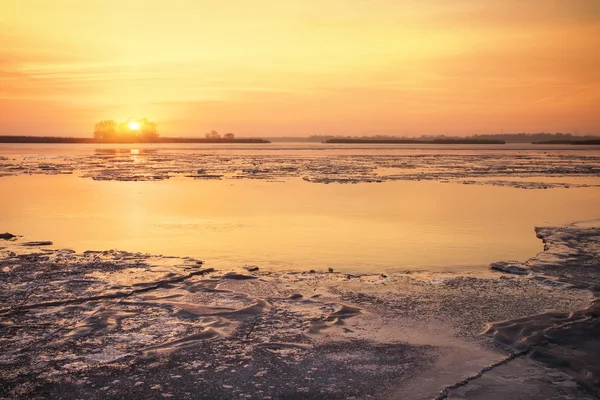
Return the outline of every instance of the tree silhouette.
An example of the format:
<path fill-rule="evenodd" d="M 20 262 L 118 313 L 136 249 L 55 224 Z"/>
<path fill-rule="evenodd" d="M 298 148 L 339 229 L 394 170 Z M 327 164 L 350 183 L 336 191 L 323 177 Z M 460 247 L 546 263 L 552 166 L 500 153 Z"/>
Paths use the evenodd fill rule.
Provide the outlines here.
<path fill-rule="evenodd" d="M 153 141 L 158 139 L 159 135 L 157 131 L 156 123 L 150 122 L 148 119 L 144 118 L 139 121 L 140 123 L 139 136 L 141 140 L 146 141 Z"/>
<path fill-rule="evenodd" d="M 113 120 L 103 120 L 95 124 L 94 131 L 94 138 L 98 140 L 113 140 L 117 138 L 117 123 Z"/>
<path fill-rule="evenodd" d="M 207 139 L 220 139 L 221 137 L 219 133 L 217 131 L 213 130 L 205 134 Z"/>
<path fill-rule="evenodd" d="M 234 133 L 227 133 L 222 137 L 225 139 L 229 140 L 233 140 L 235 137 Z"/>

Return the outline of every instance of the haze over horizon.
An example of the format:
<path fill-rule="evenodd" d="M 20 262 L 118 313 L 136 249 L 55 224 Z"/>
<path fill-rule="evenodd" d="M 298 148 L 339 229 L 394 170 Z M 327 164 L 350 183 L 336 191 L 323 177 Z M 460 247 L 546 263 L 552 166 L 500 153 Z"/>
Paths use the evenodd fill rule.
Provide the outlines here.
<path fill-rule="evenodd" d="M 26 0 L 0 3 L 0 135 L 91 136 L 94 123 L 102 119 L 148 118 L 156 122 L 162 136 L 198 136 L 211 129 L 246 136 L 370 135 L 381 134 L 418 136 L 424 134 L 470 135 L 479 133 L 558 132 L 600 133 L 600 4 L 597 0 L 464 1 L 438 0 L 410 1 L 375 0 L 285 1 L 232 1 L 222 4 L 207 1 L 175 0 L 169 2 L 133 0 L 44 1 Z"/>

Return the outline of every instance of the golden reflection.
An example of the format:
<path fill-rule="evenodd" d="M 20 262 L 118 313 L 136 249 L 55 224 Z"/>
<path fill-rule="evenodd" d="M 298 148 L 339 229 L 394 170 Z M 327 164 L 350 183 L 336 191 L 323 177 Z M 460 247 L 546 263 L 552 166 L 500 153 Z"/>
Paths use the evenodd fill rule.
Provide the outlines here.
<path fill-rule="evenodd" d="M 140 149 L 135 148 L 130 150 L 130 154 L 131 154 L 130 158 L 133 163 L 138 164 L 147 163 L 148 161 L 147 157 L 139 154 L 144 154 L 143 150 L 141 153 Z"/>
<path fill-rule="evenodd" d="M 600 201 L 600 193 L 594 189 L 517 190 L 510 188 L 474 185 L 443 184 L 435 182 L 388 182 L 375 185 L 319 185 L 296 180 L 280 183 L 257 181 L 205 181 L 175 178 L 158 182 L 143 182 L 91 181 L 71 176 L 19 176 L 0 179 L 0 192 L 10 191 L 13 195 L 0 198 L 0 218 L 6 231 L 28 234 L 31 238 L 54 241 L 56 245 L 81 251 L 113 248 L 169 255 L 193 256 L 209 260 L 212 266 L 228 267 L 253 263 L 263 268 L 306 270 L 328 266 L 340 270 L 360 272 L 394 269 L 449 268 L 456 266 L 462 270 L 471 266 L 486 270 L 490 262 L 508 259 L 525 260 L 542 250 L 542 243 L 535 237 L 534 226 L 560 224 L 597 217 L 596 209 Z"/>
<path fill-rule="evenodd" d="M 94 153 L 98 155 L 117 155 L 121 154 L 122 155 L 133 154 L 137 155 L 148 154 L 153 154 L 158 152 L 158 149 L 131 148 L 125 147 L 123 148 L 100 148 L 94 149 Z"/>

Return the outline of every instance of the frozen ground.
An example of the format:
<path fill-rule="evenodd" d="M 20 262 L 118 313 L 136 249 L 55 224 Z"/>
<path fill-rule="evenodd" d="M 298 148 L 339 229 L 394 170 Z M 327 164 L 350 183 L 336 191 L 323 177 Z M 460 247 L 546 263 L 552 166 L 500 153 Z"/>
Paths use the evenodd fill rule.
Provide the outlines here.
<path fill-rule="evenodd" d="M 525 263 L 509 262 L 495 264 L 490 276 L 440 273 L 411 273 L 384 275 L 351 275 L 332 272 L 274 273 L 251 269 L 212 270 L 210 263 L 190 258 L 175 258 L 114 251 L 78 253 L 50 248 L 44 243 L 29 243 L 26 237 L 0 241 L 0 398 L 93 398 L 348 399 L 465 399 L 595 399 L 600 395 L 600 312 L 597 298 L 600 285 L 600 228 L 571 226 L 557 228 L 537 228 L 537 235 L 545 242 L 545 251 Z"/>
<path fill-rule="evenodd" d="M 184 176 L 194 179 L 251 179 L 282 180 L 300 177 L 309 182 L 322 183 L 344 183 L 377 182 L 400 180 L 424 180 L 517 187 L 527 189 L 543 189 L 557 187 L 583 187 L 599 185 L 597 178 L 600 174 L 600 156 L 595 152 L 567 152 L 535 151 L 510 154 L 481 151 L 469 153 L 454 151 L 441 151 L 437 153 L 413 154 L 405 152 L 397 154 L 361 154 L 340 152 L 333 154 L 320 155 L 318 151 L 312 153 L 272 154 L 263 154 L 259 151 L 227 154 L 216 152 L 141 149 L 98 149 L 90 154 L 58 155 L 33 155 L 0 157 L 0 177 L 23 174 L 63 174 L 80 173 L 83 177 L 98 180 L 161 180 L 176 176 Z"/>

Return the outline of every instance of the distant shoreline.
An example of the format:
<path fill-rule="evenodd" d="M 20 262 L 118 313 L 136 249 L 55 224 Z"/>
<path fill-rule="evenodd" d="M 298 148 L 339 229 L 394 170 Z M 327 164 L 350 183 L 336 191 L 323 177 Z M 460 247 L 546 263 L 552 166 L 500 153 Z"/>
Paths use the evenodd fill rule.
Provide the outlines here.
<path fill-rule="evenodd" d="M 268 140 L 257 138 L 245 138 L 223 139 L 193 138 L 173 138 L 165 137 L 150 141 L 106 141 L 89 138 L 61 137 L 26 136 L 0 136 L 0 143 L 26 143 L 31 144 L 42 143 L 49 144 L 53 143 L 64 144 L 136 144 L 155 143 L 159 144 L 164 143 L 194 143 L 225 144 L 229 143 L 244 144 L 263 144 L 272 143 Z"/>
<path fill-rule="evenodd" d="M 407 139 L 358 139 L 346 138 L 344 139 L 329 139 L 324 141 L 323 143 L 332 144 L 506 144 L 506 141 L 502 140 L 474 139 L 437 139 L 429 140 Z"/>
<path fill-rule="evenodd" d="M 270 144 L 271 140 L 259 138 L 241 138 L 227 139 L 221 138 L 217 139 L 199 138 L 163 137 L 150 141 L 137 140 L 109 141 L 99 140 L 92 138 L 83 138 L 71 137 L 8 135 L 0 136 L 0 143 L 23 144 L 163 144 L 167 143 L 228 144 Z M 484 145 L 501 145 L 509 143 L 529 143 L 535 145 L 600 145 L 600 139 L 564 140 L 547 140 L 524 142 L 517 142 L 495 139 L 451 138 L 421 139 L 387 138 L 330 138 L 325 140 L 313 141 L 325 144 L 408 144 L 455 145 L 459 144 Z M 303 137 L 298 137 L 299 141 L 309 142 Z M 274 142 L 280 142 L 275 137 Z"/>
<path fill-rule="evenodd" d="M 590 140 L 556 140 L 540 141 L 532 142 L 532 144 L 546 144 L 553 145 L 551 144 L 560 145 L 600 145 L 600 139 L 592 139 Z"/>

